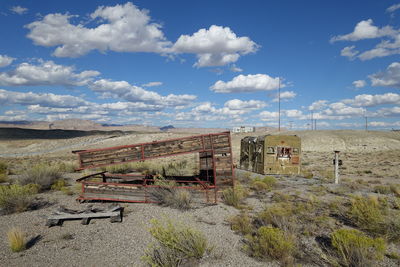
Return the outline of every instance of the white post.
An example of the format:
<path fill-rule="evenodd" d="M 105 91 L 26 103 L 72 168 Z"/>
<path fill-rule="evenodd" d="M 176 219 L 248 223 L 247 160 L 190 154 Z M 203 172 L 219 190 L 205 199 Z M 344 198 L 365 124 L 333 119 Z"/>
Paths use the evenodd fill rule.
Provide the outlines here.
<path fill-rule="evenodd" d="M 334 151 L 335 153 L 335 164 L 334 168 L 335 176 L 335 184 L 338 184 L 339 182 L 339 152 L 341 151 Z"/>

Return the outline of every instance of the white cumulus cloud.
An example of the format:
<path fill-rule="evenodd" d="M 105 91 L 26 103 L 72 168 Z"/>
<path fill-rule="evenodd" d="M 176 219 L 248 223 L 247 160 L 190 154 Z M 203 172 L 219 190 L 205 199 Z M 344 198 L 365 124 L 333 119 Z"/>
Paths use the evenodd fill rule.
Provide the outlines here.
<path fill-rule="evenodd" d="M 377 26 L 373 25 L 373 20 L 371 19 L 367 19 L 369 20 L 365 20 L 361 21 L 355 26 L 354 31 L 348 34 L 335 36 L 336 37 L 331 38 L 331 42 L 342 41 L 356 41 L 366 39 L 371 39 L 386 36 L 392 36 L 396 34 L 396 31 L 390 26 L 385 26 L 382 28 L 378 28 Z"/>
<path fill-rule="evenodd" d="M 176 106 L 187 105 L 196 99 L 196 96 L 187 94 L 181 95 L 170 94 L 166 96 L 162 96 L 154 91 L 149 91 L 137 86 L 132 85 L 125 81 L 114 81 L 103 79 L 101 79 L 94 82 L 89 87 L 95 92 L 101 93 L 105 98 L 120 98 L 132 102 L 143 102 L 163 105 L 164 106 Z"/>
<path fill-rule="evenodd" d="M 365 87 L 366 85 L 366 81 L 364 80 L 355 80 L 357 81 L 353 81 L 353 83 L 352 83 L 354 87 L 359 88 Z"/>
<path fill-rule="evenodd" d="M 13 70 L 8 72 L 0 72 L 0 84 L 10 86 L 35 85 L 53 85 L 76 86 L 86 85 L 96 76 L 100 74 L 98 71 L 89 70 L 80 72 L 81 73 L 75 72 L 75 68 L 71 66 L 65 66 L 56 64 L 52 61 L 44 61 L 40 60 L 38 65 L 34 65 L 29 63 L 22 63 Z"/>
<path fill-rule="evenodd" d="M 19 6 L 14 6 L 9 9 L 14 13 L 21 15 L 25 14 L 26 12 L 27 14 L 28 8 L 23 7 Z"/>
<path fill-rule="evenodd" d="M 0 103 L 3 105 L 19 104 L 22 105 L 33 105 L 37 104 L 46 107 L 75 107 L 81 105 L 86 105 L 88 102 L 79 97 L 68 95 L 57 95 L 50 93 L 38 93 L 28 92 L 26 93 L 11 91 L 0 89 Z"/>
<path fill-rule="evenodd" d="M 356 55 L 359 54 L 359 51 L 355 50 L 355 46 L 353 45 L 354 46 L 350 46 L 344 47 L 341 51 L 341 56 L 347 57 L 351 60 L 353 60 Z"/>
<path fill-rule="evenodd" d="M 226 82 L 220 80 L 210 87 L 211 90 L 218 93 L 224 93 L 245 92 L 269 91 L 278 89 L 279 85 L 279 77 L 273 78 L 266 74 L 256 74 L 252 75 L 250 74 L 248 75 L 239 75 L 235 77 L 230 81 Z M 281 88 L 285 87 L 285 85 L 281 83 Z"/>
<path fill-rule="evenodd" d="M 400 8 L 400 4 L 395 4 L 386 9 L 386 12 L 391 13 L 399 9 Z"/>
<path fill-rule="evenodd" d="M 282 91 L 280 94 L 280 99 L 284 101 L 285 101 L 295 98 L 297 95 L 298 94 L 293 91 Z M 279 98 L 278 94 L 276 94 L 274 99 L 271 101 L 276 102 L 280 101 L 279 100 Z"/>
<path fill-rule="evenodd" d="M 400 95 L 395 93 L 386 93 L 384 94 L 378 94 L 374 95 L 364 94 L 355 96 L 354 99 L 346 99 L 342 101 L 343 103 L 358 107 L 369 107 L 381 105 L 394 104 L 399 104 L 400 106 Z"/>
<path fill-rule="evenodd" d="M 16 59 L 11 57 L 10 57 L 6 55 L 0 55 L 0 67 L 4 67 L 9 65 Z"/>
<path fill-rule="evenodd" d="M 97 22 L 105 22 L 93 28 L 88 28 L 81 24 L 74 25 L 69 21 L 74 17 L 73 15 L 56 13 L 47 15 L 42 19 L 31 23 L 25 26 L 30 30 L 27 36 L 37 45 L 49 47 L 57 47 L 53 54 L 58 57 L 78 57 L 84 55 L 93 50 L 105 51 L 110 50 L 120 52 L 155 52 L 160 53 L 165 52 L 167 47 L 172 44 L 165 38 L 160 25 L 151 21 L 148 11 L 139 9 L 129 2 L 123 5 L 117 5 L 110 7 L 100 6 L 90 15 L 91 19 Z"/>
<path fill-rule="evenodd" d="M 380 86 L 387 87 L 400 88 L 400 63 L 398 62 L 394 62 L 389 65 L 385 71 L 374 74 L 367 76 L 370 78 L 372 86 Z"/>
<path fill-rule="evenodd" d="M 262 101 L 254 100 L 243 101 L 238 99 L 233 99 L 226 102 L 225 102 L 224 106 L 232 110 L 254 109 L 258 109 L 262 108 L 266 106 L 266 103 Z"/>
<path fill-rule="evenodd" d="M 172 51 L 176 53 L 192 53 L 197 55 L 198 61 L 194 65 L 198 67 L 213 66 L 221 66 L 235 62 L 239 59 L 240 55 L 243 55 L 257 51 L 258 45 L 248 37 L 239 37 L 228 27 L 213 25 L 208 29 L 201 29 L 191 35 L 181 35 L 173 46 Z"/>
<path fill-rule="evenodd" d="M 164 83 L 160 82 L 151 82 L 144 84 L 141 86 L 146 87 L 153 87 L 160 86 Z"/>

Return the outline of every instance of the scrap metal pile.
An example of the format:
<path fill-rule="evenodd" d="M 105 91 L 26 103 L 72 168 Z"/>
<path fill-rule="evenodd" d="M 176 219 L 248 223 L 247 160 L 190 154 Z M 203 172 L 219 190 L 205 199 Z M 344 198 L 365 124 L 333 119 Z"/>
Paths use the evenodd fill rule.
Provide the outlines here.
<path fill-rule="evenodd" d="M 234 175 L 230 132 L 208 134 L 137 144 L 97 149 L 74 151 L 72 152 L 78 155 L 79 166 L 79 170 L 89 169 L 131 162 L 146 161 L 146 160 L 192 153 L 197 153 L 199 156 L 199 174 L 191 176 L 180 176 L 168 177 L 168 181 L 173 181 L 176 187 L 182 188 L 190 190 L 195 197 L 202 197 L 208 202 L 217 202 L 219 189 L 234 185 Z M 160 186 L 155 184 L 155 177 L 138 172 L 129 174 L 112 174 L 104 171 L 91 174 L 77 180 L 82 183 L 82 191 L 77 200 L 104 200 L 130 202 L 156 203 L 157 199 L 153 195 L 154 190 L 158 190 Z"/>

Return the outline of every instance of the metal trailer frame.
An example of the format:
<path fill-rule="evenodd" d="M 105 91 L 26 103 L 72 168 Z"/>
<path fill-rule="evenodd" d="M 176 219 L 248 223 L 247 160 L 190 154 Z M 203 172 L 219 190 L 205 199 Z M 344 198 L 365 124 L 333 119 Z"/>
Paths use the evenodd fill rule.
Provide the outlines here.
<path fill-rule="evenodd" d="M 130 162 L 135 162 L 180 155 L 198 153 L 200 158 L 199 162 L 200 174 L 196 176 L 186 177 L 173 177 L 168 181 L 174 181 L 177 185 L 170 188 L 190 190 L 195 195 L 201 195 L 205 197 L 206 202 L 211 202 L 210 194 L 213 190 L 213 202 L 217 203 L 219 190 L 229 186 L 234 187 L 235 182 L 231 140 L 230 132 L 215 133 L 198 135 L 137 144 L 94 149 L 72 151 L 78 155 L 79 167 L 77 171 L 81 170 L 113 165 Z M 157 203 L 158 201 L 151 197 L 152 190 L 157 190 L 163 186 L 153 185 L 154 179 L 151 177 L 143 175 L 121 174 L 109 174 L 106 172 L 99 172 L 77 179 L 77 182 L 81 182 L 82 186 L 82 191 L 77 200 L 81 201 L 90 200 L 98 200 L 143 203 Z M 164 146 L 168 150 L 167 144 L 175 144 L 180 142 L 197 142 L 195 147 L 178 148 L 176 151 L 163 152 L 159 155 L 148 156 L 153 152 L 151 148 Z M 113 157 L 119 150 L 128 149 L 136 149 L 136 156 L 139 147 L 141 156 L 134 158 L 128 155 L 129 159 Z M 84 159 L 95 159 L 89 155 L 106 152 L 111 152 L 110 157 L 110 162 L 95 161 L 87 163 Z M 110 190 L 107 194 L 94 193 L 90 193 L 90 191 Z M 119 179 L 123 182 L 108 182 L 109 179 Z M 129 183 L 123 180 L 135 180 L 141 183 Z M 102 181 L 92 181 L 99 175 Z M 225 142 L 215 142 L 222 138 Z M 202 177 L 201 169 L 205 170 Z M 122 194 L 129 194 L 127 195 L 119 195 L 118 190 Z M 137 192 L 138 196 L 132 196 Z M 212 176 L 210 172 L 212 169 Z"/>

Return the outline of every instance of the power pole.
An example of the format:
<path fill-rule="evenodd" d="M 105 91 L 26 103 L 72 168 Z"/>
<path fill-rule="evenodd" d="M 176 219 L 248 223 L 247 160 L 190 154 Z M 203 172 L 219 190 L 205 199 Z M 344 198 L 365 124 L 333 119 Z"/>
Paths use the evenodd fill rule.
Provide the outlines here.
<path fill-rule="evenodd" d="M 311 130 L 313 130 L 313 123 L 314 125 L 313 116 L 313 111 L 311 111 Z"/>
<path fill-rule="evenodd" d="M 289 127 L 291 131 L 292 129 L 292 125 L 293 121 L 289 121 Z"/>
<path fill-rule="evenodd" d="M 315 119 L 314 122 L 315 123 L 314 126 L 314 130 L 317 130 L 317 119 Z"/>
<path fill-rule="evenodd" d="M 280 133 L 280 122 L 281 124 L 280 117 L 280 100 L 281 102 L 280 95 L 280 77 L 278 77 L 278 130 Z"/>
<path fill-rule="evenodd" d="M 368 131 L 368 121 L 367 112 L 366 109 L 364 113 L 365 119 L 365 131 Z"/>

